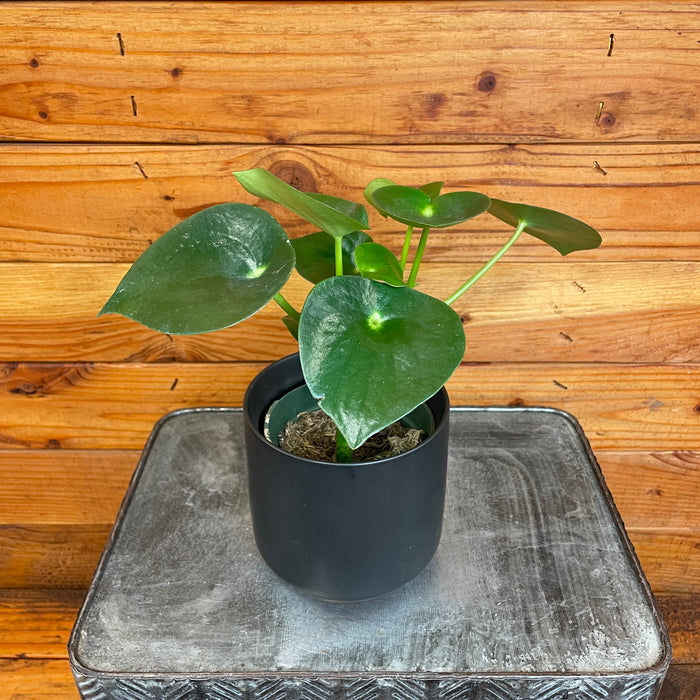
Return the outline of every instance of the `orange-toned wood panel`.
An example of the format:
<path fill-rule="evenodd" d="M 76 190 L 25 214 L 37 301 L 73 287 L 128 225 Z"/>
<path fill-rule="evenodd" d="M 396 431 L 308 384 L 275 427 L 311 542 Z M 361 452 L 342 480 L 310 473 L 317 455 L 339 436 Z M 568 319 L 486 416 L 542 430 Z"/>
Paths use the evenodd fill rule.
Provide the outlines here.
<path fill-rule="evenodd" d="M 699 137 L 696 3 L 636 4 L 567 2 L 456 3 L 415 1 L 362 3 L 304 2 L 277 4 L 265 2 L 198 3 L 134 2 L 114 3 L 48 2 L 4 3 L 0 14 L 1 60 L 0 128 L 7 138 L 23 140 L 320 143 L 407 143 L 544 140 L 619 141 L 690 140 Z"/>
<path fill-rule="evenodd" d="M 166 412 L 181 407 L 240 405 L 247 384 L 263 365 L 258 363 L 204 363 L 126 364 L 81 363 L 67 364 L 20 364 L 4 365 L 0 370 L 0 414 L 4 415 L 0 443 L 5 448 L 141 449 L 155 422 Z M 700 415 L 700 364 L 669 365 L 639 365 L 514 363 L 461 365 L 448 383 L 453 405 L 544 405 L 566 409 L 579 419 L 594 448 L 651 451 L 696 450 Z"/>
<path fill-rule="evenodd" d="M 387 177 L 403 184 L 417 185 L 442 179 L 448 188 L 477 189 L 497 198 L 561 209 L 601 230 L 605 242 L 599 250 L 577 253 L 577 260 L 700 260 L 700 148 L 690 144 L 510 145 L 478 145 L 399 147 L 261 147 L 4 145 L 0 148 L 0 261 L 130 262 L 164 231 L 207 205 L 228 201 L 256 202 L 240 188 L 231 171 L 264 166 L 301 189 L 322 191 L 363 202 L 363 187 L 374 177 Z M 430 261 L 485 260 L 503 243 L 504 225 L 486 214 L 469 224 L 435 235 L 429 250 Z M 403 232 L 374 214 L 371 223 L 376 240 L 399 250 Z M 509 259 L 541 259 L 542 245 L 524 238 L 509 254 Z M 309 229 L 278 207 L 272 210 L 295 236 Z M 606 175 L 596 169 L 594 162 L 604 168 Z"/>
<path fill-rule="evenodd" d="M 22 657 L 29 659 L 65 659 L 67 655 L 67 645 L 69 636 L 85 593 L 83 588 L 76 589 L 0 589 L 0 658 Z"/>
<path fill-rule="evenodd" d="M 634 451 L 622 452 L 605 450 L 597 452 L 597 456 L 607 484 L 623 520 L 627 527 L 653 529 L 666 529 L 695 531 L 700 534 L 700 451 L 681 451 L 642 453 Z"/>
<path fill-rule="evenodd" d="M 12 659 L 6 660 L 0 659 L 0 687 L 3 700 L 80 700 L 80 696 L 76 687 L 67 659 L 55 660 Z"/>
<path fill-rule="evenodd" d="M 104 525 L 113 523 L 140 456 L 140 451 L 116 450 L 46 450 L 6 451 L 0 450 L 0 482 L 2 486 L 2 498 L 0 502 L 0 524 L 45 525 Z"/>
<path fill-rule="evenodd" d="M 0 525 L 0 588 L 33 588 L 42 589 L 87 588 L 91 581 L 100 555 L 105 546 L 111 529 L 111 525 Z"/>
<path fill-rule="evenodd" d="M 574 253 L 564 262 L 558 254 L 542 245 L 542 263 L 501 262 L 453 306 L 463 318 L 467 341 L 465 360 L 473 362 L 616 362 L 675 363 L 700 361 L 700 328 L 697 317 L 700 306 L 700 262 L 641 262 L 619 263 L 580 262 Z M 165 336 L 117 315 L 96 316 L 128 268 L 126 264 L 70 263 L 34 264 L 0 263 L 0 356 L 7 361 L 232 361 L 273 360 L 297 350 L 297 345 L 281 323 L 282 312 L 274 303 L 233 329 L 196 336 Z M 422 265 L 418 288 L 445 299 L 478 268 L 472 262 L 459 264 L 435 263 Z M 300 309 L 310 285 L 295 275 L 285 289 L 285 296 Z"/>

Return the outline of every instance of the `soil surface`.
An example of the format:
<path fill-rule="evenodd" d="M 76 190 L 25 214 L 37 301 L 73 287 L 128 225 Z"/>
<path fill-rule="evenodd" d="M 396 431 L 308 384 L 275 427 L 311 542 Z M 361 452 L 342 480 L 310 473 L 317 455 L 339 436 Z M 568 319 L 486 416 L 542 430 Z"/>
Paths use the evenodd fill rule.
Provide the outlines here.
<path fill-rule="evenodd" d="M 296 420 L 288 423 L 279 435 L 279 446 L 285 451 L 305 458 L 327 462 L 335 462 L 335 443 L 336 427 L 332 419 L 320 409 L 299 414 Z M 416 447 L 424 437 L 424 431 L 408 428 L 396 422 L 371 437 L 362 445 L 353 452 L 353 462 L 373 461 L 397 455 Z"/>

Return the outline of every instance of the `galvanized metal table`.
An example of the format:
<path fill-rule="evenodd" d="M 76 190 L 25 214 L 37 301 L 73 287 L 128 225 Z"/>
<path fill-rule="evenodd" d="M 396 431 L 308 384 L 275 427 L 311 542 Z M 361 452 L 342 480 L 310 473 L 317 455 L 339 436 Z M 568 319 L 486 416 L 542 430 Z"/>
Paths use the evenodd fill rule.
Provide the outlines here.
<path fill-rule="evenodd" d="M 174 412 L 159 422 L 150 438 L 73 631 L 69 646 L 71 665 L 83 699 L 271 700 L 311 698 L 315 700 L 433 700 L 531 698 L 547 700 L 616 698 L 638 700 L 655 697 L 670 661 L 669 638 L 582 430 L 570 415 L 549 409 L 464 409 L 451 411 L 451 449 L 443 538 L 434 560 L 418 578 L 397 591 L 368 602 L 348 604 L 323 603 L 278 580 L 257 554 L 249 520 L 241 411 L 234 409 L 199 409 Z"/>

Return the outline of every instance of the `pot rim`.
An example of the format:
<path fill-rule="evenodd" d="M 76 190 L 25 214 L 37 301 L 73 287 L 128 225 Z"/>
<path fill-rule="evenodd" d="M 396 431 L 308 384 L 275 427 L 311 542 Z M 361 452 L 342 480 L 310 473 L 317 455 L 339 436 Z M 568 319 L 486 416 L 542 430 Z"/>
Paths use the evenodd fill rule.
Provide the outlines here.
<path fill-rule="evenodd" d="M 297 352 L 270 363 L 253 378 L 246 389 L 243 401 L 243 413 L 246 424 L 250 427 L 255 439 L 261 441 L 269 448 L 276 452 L 293 458 L 307 465 L 317 465 L 325 468 L 329 467 L 339 469 L 371 467 L 389 463 L 415 451 L 430 443 L 437 434 L 444 430 L 449 420 L 450 404 L 449 395 L 444 385 L 432 396 L 422 403 L 428 403 L 436 397 L 441 396 L 445 404 L 445 411 L 439 419 L 431 409 L 435 422 L 434 430 L 427 438 L 411 449 L 393 456 L 375 460 L 342 463 L 336 462 L 328 462 L 310 459 L 287 452 L 267 439 L 258 426 L 252 419 L 249 407 L 251 388 L 258 376 L 278 362 L 289 361 L 298 356 Z M 305 380 L 294 386 L 290 387 L 281 394 L 284 395 L 305 384 Z"/>

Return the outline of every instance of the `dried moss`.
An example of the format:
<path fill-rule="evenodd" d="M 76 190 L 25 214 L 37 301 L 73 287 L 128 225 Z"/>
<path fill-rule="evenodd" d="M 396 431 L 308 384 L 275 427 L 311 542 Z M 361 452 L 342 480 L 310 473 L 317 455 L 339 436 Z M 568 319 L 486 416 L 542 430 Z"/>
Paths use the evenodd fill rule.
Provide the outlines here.
<path fill-rule="evenodd" d="M 301 413 L 296 420 L 288 423 L 279 435 L 279 444 L 282 449 L 298 456 L 318 461 L 335 462 L 335 444 L 336 426 L 330 417 L 319 409 L 313 411 Z M 403 453 L 417 446 L 424 437 L 424 431 L 405 427 L 397 421 L 370 438 L 353 452 L 353 462 L 373 461 Z"/>

